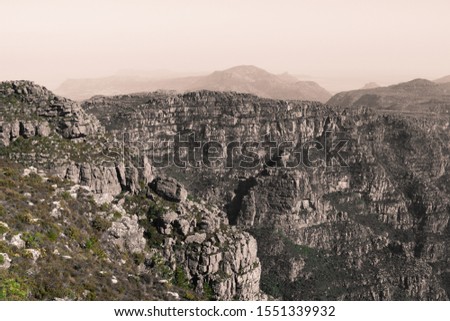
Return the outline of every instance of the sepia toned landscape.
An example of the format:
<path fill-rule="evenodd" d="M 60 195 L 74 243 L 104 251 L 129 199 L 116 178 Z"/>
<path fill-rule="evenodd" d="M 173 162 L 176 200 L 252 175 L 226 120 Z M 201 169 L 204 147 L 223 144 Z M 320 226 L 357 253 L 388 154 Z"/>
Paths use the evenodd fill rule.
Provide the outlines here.
<path fill-rule="evenodd" d="M 97 2 L 72 4 L 47 0 L 40 6 L 30 1 L 0 2 L 6 19 L 0 22 L 0 168 L 0 300 L 240 300 L 326 301 L 343 300 L 403 300 L 438 301 L 450 299 L 450 116 L 450 44 L 445 40 L 450 31 L 445 1 L 418 2 L 347 2 L 345 6 L 328 1 L 244 2 L 194 1 L 189 5 L 175 1 Z"/>

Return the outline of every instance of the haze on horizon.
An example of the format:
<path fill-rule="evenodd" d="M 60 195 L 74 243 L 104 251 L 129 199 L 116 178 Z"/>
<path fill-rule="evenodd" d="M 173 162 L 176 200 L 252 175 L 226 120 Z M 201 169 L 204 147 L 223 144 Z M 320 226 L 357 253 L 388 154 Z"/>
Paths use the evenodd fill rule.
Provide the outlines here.
<path fill-rule="evenodd" d="M 121 70 L 136 70 L 140 71 L 167 70 L 186 74 L 205 73 L 238 65 L 255 65 L 274 73 L 290 72 L 303 80 L 313 80 L 331 91 L 337 91 L 358 88 L 368 82 L 376 82 L 382 85 L 418 78 L 436 79 L 450 73 L 450 21 L 448 17 L 450 2 L 443 0 L 416 1 L 358 0 L 246 1 L 239 0 L 217 1 L 198 0 L 188 1 L 100 0 L 96 1 L 26 0 L 0 0 L 0 80 L 28 79 L 55 89 L 66 78 L 87 78 L 109 76 Z"/>

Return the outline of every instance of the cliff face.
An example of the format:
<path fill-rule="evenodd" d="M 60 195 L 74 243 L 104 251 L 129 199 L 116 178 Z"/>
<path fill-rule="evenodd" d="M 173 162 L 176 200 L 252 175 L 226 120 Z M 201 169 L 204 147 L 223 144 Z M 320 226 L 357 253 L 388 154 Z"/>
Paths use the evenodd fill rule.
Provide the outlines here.
<path fill-rule="evenodd" d="M 226 214 L 217 208 L 189 201 L 180 203 L 176 211 L 170 211 L 159 216 L 153 221 L 158 231 L 164 238 L 161 251 L 162 255 L 176 273 L 186 275 L 187 280 L 191 280 L 196 291 L 208 293 L 210 299 L 231 300 L 256 300 L 264 298 L 259 286 L 261 270 L 260 262 L 257 256 L 257 244 L 255 239 L 249 234 L 229 224 Z"/>
<path fill-rule="evenodd" d="M 61 179 L 60 198 L 42 197 L 42 211 L 62 224 L 76 224 L 76 220 L 64 222 L 65 204 L 70 204 L 72 213 L 78 213 L 86 226 L 95 227 L 97 244 L 89 238 L 79 242 L 100 256 L 100 248 L 109 259 L 119 262 L 145 286 L 146 293 L 158 288 L 155 284 L 166 284 L 174 297 L 220 299 L 266 299 L 267 295 L 287 300 L 314 299 L 390 300 L 394 299 L 447 300 L 450 294 L 449 246 L 449 124 L 446 118 L 384 114 L 364 108 L 338 109 L 312 102 L 269 100 L 245 94 L 200 91 L 179 95 L 160 93 L 93 98 L 80 105 L 53 94 L 27 81 L 1 84 L 2 146 L 0 156 L 18 166 L 26 166 L 26 173 L 40 173 L 51 180 Z M 1 268 L 11 273 L 19 270 L 21 253 L 16 248 L 20 241 L 16 235 L 25 233 L 21 224 L 11 228 L 17 214 L 14 205 L 4 197 L 1 205 L 7 208 L 1 237 L 5 240 L 0 249 L 4 262 Z M 218 163 L 213 166 L 199 152 L 204 143 L 216 142 Z M 185 150 L 177 155 L 187 166 L 174 165 L 174 140 L 179 132 L 185 149 L 190 147 L 194 155 Z M 5 194 L 14 195 L 15 184 L 5 179 L 0 186 Z M 76 201 L 70 201 L 69 196 L 81 199 L 91 198 L 93 207 L 87 210 Z M 23 201 L 24 210 L 34 213 L 35 201 Z M 162 166 L 158 162 L 166 156 L 173 162 Z M 76 298 L 82 298 L 83 289 L 78 289 Z M 232 163 L 227 162 L 231 151 L 234 158 Z M 92 213 L 98 206 L 103 214 Z M 122 279 L 127 285 L 135 281 Z M 258 145 L 244 145 L 248 141 Z"/>
<path fill-rule="evenodd" d="M 276 142 L 292 141 L 293 148 L 280 150 L 267 161 L 268 153 L 259 155 L 266 162 L 252 168 L 190 167 L 181 170 L 175 167 L 156 168 L 155 172 L 176 175 L 186 186 L 226 210 L 231 224 L 248 230 L 257 239 L 262 273 L 262 289 L 269 294 L 286 299 L 402 299 L 435 300 L 448 299 L 449 292 L 448 247 L 449 212 L 448 183 L 448 120 L 418 116 L 386 115 L 363 108 L 335 109 L 315 103 L 267 100 L 248 95 L 205 92 L 197 92 L 183 95 L 164 95 L 160 94 L 136 96 L 100 97 L 84 102 L 83 107 L 97 116 L 110 132 L 120 137 L 122 128 L 127 128 L 129 142 L 158 141 L 178 133 L 195 132 L 196 138 L 202 142 L 261 141 L 268 136 Z M 346 140 L 345 147 L 340 151 L 346 163 L 326 163 L 326 154 L 317 153 L 307 155 L 320 162 L 315 164 L 303 163 L 293 168 L 287 168 L 285 159 L 302 152 L 302 144 L 312 141 L 331 146 L 340 140 Z M 111 112 L 118 104 L 121 112 Z"/>
<path fill-rule="evenodd" d="M 27 81 L 13 81 L 11 82 L 3 82 L 0 86 L 0 93 L 2 108 L 0 115 L 2 119 L 0 141 L 4 146 L 8 146 L 10 142 L 21 136 L 26 138 L 36 136 L 47 137 L 53 128 L 55 130 L 65 138 L 72 139 L 79 139 L 93 134 L 97 132 L 99 128 L 99 122 L 93 117 L 88 115 L 81 109 L 80 105 L 67 99 L 55 95 L 43 87 L 38 86 L 31 82 Z"/>
<path fill-rule="evenodd" d="M 105 151 L 109 144 L 103 128 L 95 117 L 86 113 L 79 104 L 62 97 L 56 96 L 45 88 L 28 81 L 16 81 L 0 83 L 0 97 L 2 104 L 0 112 L 0 142 L 9 158 L 19 160 L 24 164 L 32 166 L 38 164 L 51 174 L 63 179 L 68 179 L 74 183 L 89 187 L 95 194 L 102 195 L 110 199 L 125 189 L 135 193 L 139 188 L 139 179 L 147 183 L 153 179 L 151 167 L 145 159 L 139 169 L 119 159 L 110 159 Z"/>
<path fill-rule="evenodd" d="M 0 101 L 2 145 L 0 152 L 0 159 L 6 180 L 0 179 L 0 253 L 2 260 L 0 267 L 0 286 L 7 288 L 7 280 L 21 280 L 21 297 L 13 297 L 8 289 L 2 292 L 2 299 L 181 299 L 195 299 L 248 300 L 265 298 L 259 287 L 261 269 L 255 240 L 250 234 L 230 225 L 225 213 L 217 208 L 203 205 L 198 201 L 187 200 L 187 190 L 173 178 L 157 177 L 147 158 L 132 154 L 119 158 L 114 138 L 104 131 L 96 117 L 85 113 L 79 104 L 53 94 L 29 81 L 1 83 Z M 47 290 L 51 283 L 46 276 L 49 270 L 60 266 L 62 275 L 70 273 L 65 260 L 78 266 L 82 261 L 87 270 L 100 269 L 101 276 L 92 273 L 83 281 L 81 272 L 71 276 L 78 286 L 71 284 L 64 290 L 57 276 L 54 288 Z M 20 268 L 22 264 L 36 266 L 32 283 L 27 282 L 27 271 Z M 33 179 L 20 179 L 18 185 L 8 177 L 21 177 L 16 167 L 27 177 L 31 175 Z M 35 207 L 36 195 L 41 189 L 48 192 L 38 200 L 40 206 Z M 97 289 L 93 285 L 98 284 L 103 275 L 111 280 Z M 29 201 L 20 198 L 15 189 L 22 191 L 30 189 L 25 196 Z M 55 260 L 47 267 L 41 267 L 49 259 Z M 20 224 L 22 215 L 27 224 Z M 55 230 L 48 231 L 49 226 L 55 226 Z"/>

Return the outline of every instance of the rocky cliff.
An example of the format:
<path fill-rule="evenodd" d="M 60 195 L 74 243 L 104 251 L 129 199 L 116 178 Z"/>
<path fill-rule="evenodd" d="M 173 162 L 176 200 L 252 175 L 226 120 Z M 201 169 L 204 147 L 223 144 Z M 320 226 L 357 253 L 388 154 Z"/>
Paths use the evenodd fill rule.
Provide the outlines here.
<path fill-rule="evenodd" d="M 8 281 L 18 277 L 27 290 L 25 298 L 62 297 L 86 299 L 93 296 L 134 299 L 153 297 L 162 286 L 166 297 L 190 299 L 250 300 L 272 297 L 286 300 L 313 299 L 344 300 L 447 300 L 450 294 L 449 245 L 449 151 L 448 118 L 437 119 L 426 114 L 384 112 L 364 107 L 336 108 L 313 102 L 272 100 L 245 94 L 202 91 L 183 94 L 159 93 L 92 98 L 80 104 L 58 97 L 28 81 L 1 84 L 2 137 L 1 158 L 4 162 L 2 193 L 0 266 Z M 97 293 L 85 283 L 73 293 L 44 290 L 50 286 L 39 270 L 49 272 L 40 265 L 57 256 L 61 262 L 76 255 L 77 261 L 84 258 L 99 259 L 111 293 Z M 38 286 L 27 283 L 26 274 L 20 267 L 23 260 L 38 267 L 35 277 Z M 211 143 L 217 148 L 213 165 L 202 150 Z M 14 179 L 8 179 L 9 168 L 18 166 L 25 176 L 14 174 Z M 57 253 L 43 259 L 36 251 L 49 253 Z M 175 152 L 178 138 L 184 151 Z M 132 289 L 127 296 L 119 295 L 126 288 Z M 24 191 L 31 196 L 18 197 L 19 191 Z M 167 156 L 169 162 L 163 166 L 159 162 Z M 36 175 L 42 175 L 44 182 L 35 181 Z M 34 190 L 49 192 L 34 196 Z M 81 226 L 87 233 L 75 230 Z"/>
<path fill-rule="evenodd" d="M 0 218 L 1 230 L 0 299 L 219 299 L 223 300 L 240 299 L 246 300 L 266 298 L 259 288 L 260 268 L 255 239 L 246 232 L 229 224 L 225 213 L 217 208 L 203 205 L 198 201 L 187 200 L 187 190 L 174 179 L 154 175 L 153 169 L 147 158 L 131 154 L 129 158 L 120 157 L 113 137 L 105 132 L 95 116 L 86 114 L 79 104 L 53 94 L 45 89 L 30 82 L 4 82 L 0 85 L 2 138 L 1 156 L 4 179 L 0 180 Z M 80 265 L 82 261 L 89 276 L 81 281 L 82 273 L 72 274 L 73 284 L 63 287 L 58 276 L 53 289 L 47 274 L 59 267 L 61 278 L 71 271 L 68 264 Z M 37 267 L 32 274 L 20 266 L 24 264 Z M 47 267 L 41 267 L 51 259 L 55 261 Z M 17 192 L 27 190 L 23 197 Z M 137 162 L 130 160 L 135 156 L 139 158 Z M 20 288 L 20 293 L 14 293 L 16 287 Z"/>
<path fill-rule="evenodd" d="M 172 166 L 154 169 L 155 171 L 175 176 L 190 189 L 225 210 L 231 223 L 250 232 L 257 239 L 262 273 L 262 289 L 273 296 L 288 299 L 360 299 L 383 300 L 401 299 L 434 300 L 448 299 L 448 227 L 448 119 L 436 119 L 427 115 L 395 114 L 353 106 L 349 109 L 335 108 L 310 102 L 275 101 L 242 94 L 202 92 L 181 95 L 154 94 L 137 96 L 99 97 L 84 102 L 83 108 L 97 116 L 109 132 L 119 137 L 124 127 L 130 135 L 127 142 L 160 141 L 179 133 L 194 133 L 200 142 L 217 141 L 225 144 L 231 141 L 256 141 L 261 143 L 268 137 L 277 142 L 291 142 L 290 148 L 257 154 L 262 161 L 250 168 L 219 166 L 215 168 L 189 166 L 182 169 Z M 328 163 L 327 153 L 318 148 L 307 155 L 314 163 L 303 162 L 293 168 L 287 165 L 303 152 L 305 143 L 313 142 L 314 146 L 332 146 L 341 140 L 345 142 L 340 154 L 345 162 L 334 156 Z M 120 112 L 111 113 L 119 106 Z"/>

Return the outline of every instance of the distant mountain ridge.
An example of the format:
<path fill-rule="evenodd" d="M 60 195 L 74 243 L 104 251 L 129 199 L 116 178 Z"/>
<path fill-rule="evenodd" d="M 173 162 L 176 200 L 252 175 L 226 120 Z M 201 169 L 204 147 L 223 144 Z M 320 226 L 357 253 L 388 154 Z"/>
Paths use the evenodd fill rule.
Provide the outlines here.
<path fill-rule="evenodd" d="M 436 83 L 450 83 L 450 75 L 448 75 L 443 77 L 442 77 L 433 81 Z"/>
<path fill-rule="evenodd" d="M 301 81 L 287 73 L 277 75 L 270 73 L 263 69 L 249 65 L 243 65 L 212 73 L 205 76 L 197 76 L 160 79 L 154 79 L 147 77 L 120 74 L 110 77 L 86 79 L 68 79 L 54 91 L 61 95 L 78 100 L 86 99 L 96 95 L 112 95 L 154 91 L 159 90 L 173 90 L 181 92 L 200 90 L 231 91 L 254 94 L 264 98 L 295 100 L 306 100 L 324 102 L 330 98 L 331 94 L 316 83 L 311 81 Z"/>
<path fill-rule="evenodd" d="M 415 79 L 410 81 L 390 86 L 367 89 L 363 89 L 337 93 L 326 103 L 331 105 L 349 107 L 357 107 L 364 106 L 380 110 L 414 113 L 433 113 L 446 114 L 450 113 L 450 83 L 438 83 L 423 79 Z"/>

